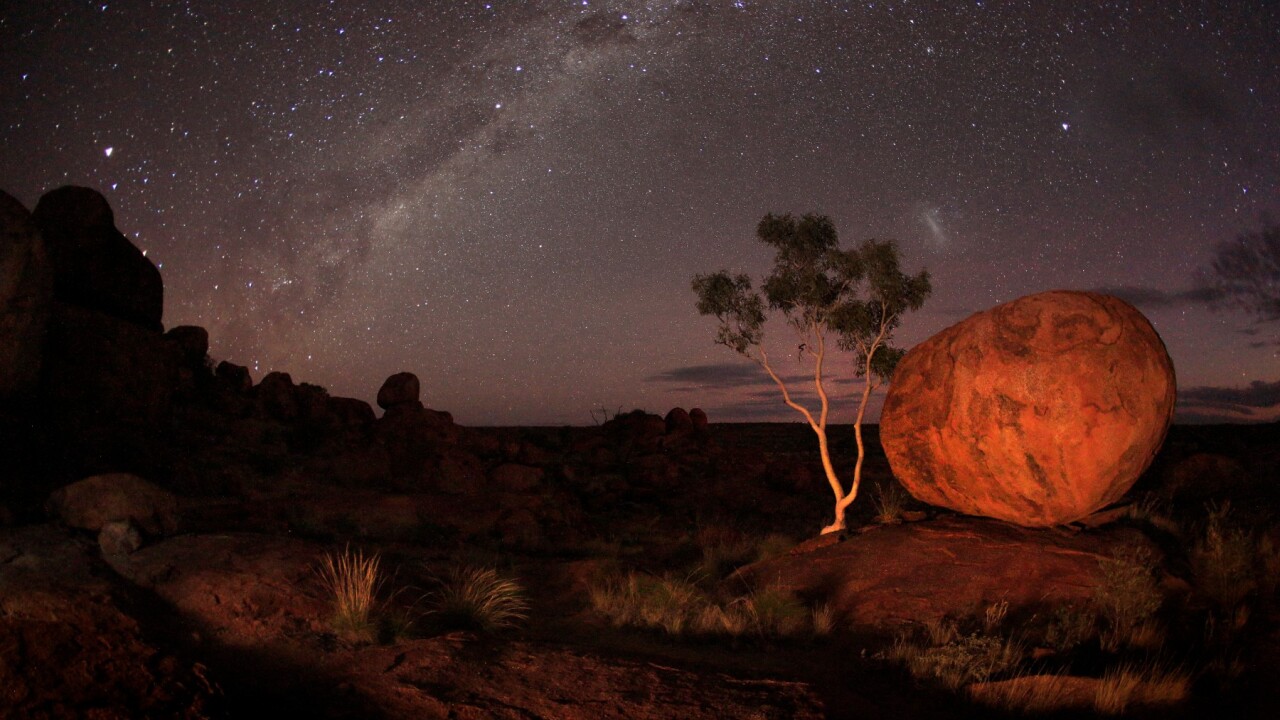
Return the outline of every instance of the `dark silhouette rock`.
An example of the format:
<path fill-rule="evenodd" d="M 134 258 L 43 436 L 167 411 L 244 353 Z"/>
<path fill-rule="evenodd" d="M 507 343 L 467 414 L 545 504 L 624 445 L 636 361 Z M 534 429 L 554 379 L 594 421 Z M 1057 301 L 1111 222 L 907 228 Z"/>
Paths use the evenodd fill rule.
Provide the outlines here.
<path fill-rule="evenodd" d="M 223 360 L 215 367 L 215 376 L 228 388 L 236 392 L 248 392 L 253 386 L 252 378 L 248 368 Z"/>
<path fill-rule="evenodd" d="M 291 376 L 287 373 L 275 371 L 264 376 L 255 389 L 259 405 L 264 413 L 268 416 L 283 421 L 295 420 L 299 415 L 299 408 L 295 392 L 295 387 Z"/>
<path fill-rule="evenodd" d="M 497 487 L 508 492 L 527 492 L 537 489 L 542 483 L 544 471 L 538 468 L 512 463 L 507 463 L 498 466 L 489 473 L 490 481 Z"/>
<path fill-rule="evenodd" d="M 68 463 L 72 473 L 91 473 L 118 470 L 153 470 L 165 448 L 165 439 L 179 374 L 177 349 L 160 334 L 121 319 L 76 305 L 54 301 L 46 335 L 41 388 L 43 412 L 53 435 L 76 439 L 57 460 Z"/>
<path fill-rule="evenodd" d="M 670 410 L 664 418 L 665 426 L 665 430 L 667 434 L 681 434 L 691 432 L 694 428 L 693 422 L 690 415 L 683 408 L 675 407 Z"/>
<path fill-rule="evenodd" d="M 15 199 L 0 191 L 0 404 L 26 403 L 34 399 L 38 389 L 45 332 L 53 290 L 53 277 L 43 241 L 28 211 Z"/>
<path fill-rule="evenodd" d="M 882 443 L 895 474 L 907 490 L 922 502 L 1030 526 L 1046 526 L 1076 521 L 1119 499 L 1151 462 L 1162 443 L 1172 418 L 1175 394 L 1174 369 L 1162 342 L 1147 320 L 1133 306 L 1113 297 L 1090 293 L 1055 291 L 1025 297 L 976 315 L 941 332 L 912 349 L 898 365 L 884 407 L 880 427 Z"/>
<path fill-rule="evenodd" d="M 830 534 L 793 548 L 788 554 L 745 567 L 725 582 L 781 588 L 814 603 L 828 602 L 841 622 L 862 629 L 884 629 L 897 625 L 971 615 L 993 603 L 1008 601 L 1010 612 L 1033 611 L 1062 604 L 1091 602 L 1101 581 L 1099 560 L 1112 557 L 1119 547 L 1146 546 L 1156 557 L 1160 556 L 1137 530 L 1123 528 L 1086 534 L 1069 535 L 1051 530 L 1025 528 L 981 518 L 951 517 L 932 521 L 873 527 L 842 542 Z"/>
<path fill-rule="evenodd" d="M 697 430 L 701 431 L 706 429 L 708 424 L 708 417 L 704 410 L 700 408 L 694 408 L 689 411 L 689 416 L 693 426 Z"/>
<path fill-rule="evenodd" d="M 365 401 L 353 398 L 341 397 L 328 397 L 329 410 L 337 419 L 340 424 L 347 428 L 358 429 L 369 428 L 376 420 L 376 416 L 370 405 Z"/>
<path fill-rule="evenodd" d="M 177 326 L 167 331 L 163 337 L 177 348 L 181 362 L 188 366 L 202 366 L 208 353 L 209 345 L 209 338 L 207 330 L 198 326 Z"/>
<path fill-rule="evenodd" d="M 101 194 L 88 188 L 67 186 L 49 192 L 40 199 L 33 213 L 33 218 L 43 237 L 54 271 L 54 293 L 58 299 L 103 312 L 154 331 L 160 331 L 163 308 L 163 286 L 160 271 L 114 225 L 113 212 Z"/>
<path fill-rule="evenodd" d="M 482 493 L 486 487 L 486 476 L 483 465 L 473 454 L 450 448 L 441 457 L 435 474 L 436 480 L 436 488 L 442 492 L 453 495 L 468 495 Z"/>
<path fill-rule="evenodd" d="M 377 395 L 377 403 L 383 410 L 388 410 L 398 405 L 420 402 L 420 386 L 418 378 L 411 372 L 401 372 L 389 376 L 384 382 Z"/>
<path fill-rule="evenodd" d="M 173 494 L 135 475 L 124 473 L 113 473 L 90 477 L 57 490 L 49 497 L 48 508 L 67 526 L 99 532 L 112 521 L 131 521 L 149 535 L 158 536 L 172 535 L 178 528 L 178 510 L 177 501 Z"/>

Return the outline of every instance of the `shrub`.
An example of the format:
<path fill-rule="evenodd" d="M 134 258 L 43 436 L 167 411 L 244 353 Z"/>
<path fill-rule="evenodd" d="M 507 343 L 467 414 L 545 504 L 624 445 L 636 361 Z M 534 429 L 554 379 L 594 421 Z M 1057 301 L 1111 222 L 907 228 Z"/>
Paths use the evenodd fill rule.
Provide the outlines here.
<path fill-rule="evenodd" d="M 1153 617 L 1163 603 L 1163 596 L 1155 580 L 1153 559 L 1149 551 L 1140 547 L 1127 547 L 1116 550 L 1111 558 L 1100 559 L 1101 581 L 1095 593 L 1095 599 L 1102 614 L 1108 624 L 1107 631 L 1101 636 L 1104 650 L 1116 651 L 1123 647 L 1147 647 L 1160 641 L 1160 634 L 1153 621 Z"/>
<path fill-rule="evenodd" d="M 898 659 L 904 662 L 910 673 L 916 678 L 933 680 L 953 691 L 973 682 L 982 681 L 1012 668 L 1022 659 L 1022 651 L 1018 645 L 1006 639 L 974 633 L 954 639 L 946 644 L 934 646 L 913 644 L 908 641 L 894 646 Z"/>
<path fill-rule="evenodd" d="M 334 607 L 333 625 L 339 632 L 368 637 L 374 629 L 371 619 L 371 614 L 383 582 L 379 567 L 380 559 L 376 553 L 366 557 L 362 551 L 351 551 L 348 545 L 341 554 L 326 554 L 316 572 L 321 582 L 332 596 Z"/>
<path fill-rule="evenodd" d="M 1234 613 L 1256 587 L 1255 564 L 1257 557 L 1254 538 L 1246 531 L 1230 524 L 1228 517 L 1230 513 L 1229 504 L 1217 508 L 1210 508 L 1202 534 L 1188 554 L 1196 590 L 1219 611 Z"/>
<path fill-rule="evenodd" d="M 1059 651 L 1067 651 L 1073 649 L 1094 637 L 1097 630 L 1097 611 L 1088 605 L 1080 606 L 1065 604 L 1054 608 L 1053 614 L 1045 631 L 1044 641 L 1050 647 Z"/>
<path fill-rule="evenodd" d="M 447 628 L 492 632 L 516 627 L 527 619 L 529 608 L 523 588 L 517 581 L 501 576 L 495 569 L 477 566 L 462 566 L 454 569 L 444 578 L 439 581 L 439 588 L 429 596 L 431 608 L 427 611 Z"/>

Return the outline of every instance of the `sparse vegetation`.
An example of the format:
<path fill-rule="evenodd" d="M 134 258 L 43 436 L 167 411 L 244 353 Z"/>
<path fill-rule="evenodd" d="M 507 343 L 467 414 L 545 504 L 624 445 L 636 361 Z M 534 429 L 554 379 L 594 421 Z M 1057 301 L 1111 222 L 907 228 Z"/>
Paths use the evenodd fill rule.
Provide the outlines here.
<path fill-rule="evenodd" d="M 352 551 L 348 545 L 341 553 L 329 553 L 324 556 L 316 572 L 321 582 L 331 596 L 334 608 L 333 622 L 335 629 L 344 634 L 371 640 L 376 628 L 372 620 L 372 613 L 384 581 L 380 568 L 380 557 L 377 553 L 367 556 L 360 550 Z"/>
<path fill-rule="evenodd" d="M 916 678 L 936 683 L 949 690 L 957 690 L 971 683 L 984 680 L 1013 669 L 1023 659 L 1023 650 L 1019 644 L 1007 638 L 975 632 L 964 635 L 958 633 L 953 625 L 939 624 L 927 628 L 921 639 L 909 632 L 897 637 L 886 655 L 887 659 L 900 663 Z M 945 642 L 934 642 L 945 638 Z"/>
<path fill-rule="evenodd" d="M 765 587 L 752 593 L 724 601 L 718 601 L 689 579 L 670 575 L 656 576 L 632 572 L 621 576 L 614 576 L 592 584 L 589 593 L 592 609 L 618 627 L 637 627 L 658 630 L 671 637 L 700 636 L 721 636 L 735 638 L 748 634 L 764 638 L 790 638 L 828 635 L 834 625 L 834 616 L 830 607 L 822 605 L 811 611 L 790 594 Z"/>
<path fill-rule="evenodd" d="M 438 581 L 439 587 L 427 596 L 429 615 L 444 628 L 488 632 L 495 632 L 517 627 L 527 619 L 529 608 L 524 589 L 516 580 L 505 577 L 493 568 L 477 566 L 458 566 Z"/>
<path fill-rule="evenodd" d="M 1060 652 L 1069 652 L 1097 635 L 1098 612 L 1092 605 L 1063 604 L 1055 607 L 1044 635 L 1044 641 L 1051 648 Z"/>
<path fill-rule="evenodd" d="M 1220 614 L 1234 614 L 1241 608 L 1247 598 L 1257 588 L 1258 554 L 1253 535 L 1230 522 L 1230 504 L 1225 504 L 1220 507 L 1210 507 L 1201 536 L 1196 541 L 1188 554 L 1195 588 Z"/>
<path fill-rule="evenodd" d="M 1126 547 L 1115 552 L 1113 556 L 1099 561 L 1101 580 L 1094 598 L 1106 625 L 1101 637 L 1103 649 L 1114 652 L 1126 647 L 1136 648 L 1153 647 L 1163 638 L 1154 618 L 1164 599 L 1154 576 L 1154 560 L 1149 550 L 1139 547 Z"/>

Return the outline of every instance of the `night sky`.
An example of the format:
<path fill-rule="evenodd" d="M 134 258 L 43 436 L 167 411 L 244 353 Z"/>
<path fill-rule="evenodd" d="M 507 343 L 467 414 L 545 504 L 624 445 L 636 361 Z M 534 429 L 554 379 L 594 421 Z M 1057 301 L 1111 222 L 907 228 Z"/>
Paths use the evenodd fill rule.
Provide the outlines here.
<path fill-rule="evenodd" d="M 32 209 L 42 192 L 67 183 L 96 187 L 114 206 L 117 225 L 162 268 L 166 325 L 206 326 L 213 358 L 248 365 L 256 378 L 277 369 L 338 394 L 371 399 L 387 374 L 408 369 L 421 377 L 424 402 L 467 424 L 591 424 L 590 410 L 704 406 L 713 420 L 795 419 L 758 368 L 712 342 L 716 321 L 696 314 L 690 276 L 723 268 L 762 275 L 772 258 L 753 232 L 765 212 L 828 213 L 847 245 L 869 237 L 898 239 L 908 271 L 931 270 L 935 294 L 898 332 L 906 346 L 993 304 L 1049 288 L 1106 289 L 1138 304 L 1160 332 L 1178 369 L 1181 420 L 1274 417 L 1280 391 L 1277 326 L 1208 306 L 1200 289 L 1214 246 L 1280 216 L 1280 8 L 1270 2 L 769 2 L 718 0 L 671 2 L 49 2 L 6 2 L 0 23 L 0 186 Z M 853 419 L 851 365 L 837 359 L 841 395 L 834 422 Z M 794 358 L 795 341 L 780 320 L 768 327 L 775 357 Z M 791 359 L 781 369 L 798 377 L 804 368 Z"/>

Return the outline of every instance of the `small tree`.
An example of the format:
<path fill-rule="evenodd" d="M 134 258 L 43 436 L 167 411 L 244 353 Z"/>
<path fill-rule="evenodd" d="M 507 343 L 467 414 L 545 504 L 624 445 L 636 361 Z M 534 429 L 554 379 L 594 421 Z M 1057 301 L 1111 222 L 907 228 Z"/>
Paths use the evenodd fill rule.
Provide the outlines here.
<path fill-rule="evenodd" d="M 784 403 L 802 415 L 817 437 L 822 465 L 835 498 L 834 521 L 822 529 L 824 534 L 845 529 L 845 510 L 856 499 L 861 483 L 865 449 L 861 427 L 872 392 L 888 380 L 903 351 L 892 346 L 892 336 L 905 312 L 919 309 L 932 290 L 927 270 L 910 277 L 902 272 L 895 242 L 868 240 L 850 250 L 840 250 L 835 228 L 827 216 L 808 215 L 798 218 L 768 214 L 757 224 L 757 238 L 776 250 L 773 269 L 761 288 L 763 295 L 753 290 L 751 278 L 745 274 L 731 275 L 725 270 L 692 278 L 699 314 L 716 316 L 720 323 L 715 341 L 759 364 L 780 389 Z M 830 402 L 825 385 L 824 369 L 832 336 L 837 347 L 852 354 L 853 373 L 864 380 L 854 424 L 858 453 L 851 484 L 846 492 L 830 458 L 827 430 Z M 816 417 L 811 410 L 793 399 L 788 388 L 771 363 L 763 343 L 763 329 L 770 309 L 781 311 L 788 324 L 798 333 L 800 357 L 808 357 L 820 406 Z"/>
<path fill-rule="evenodd" d="M 1239 235 L 1234 241 L 1222 243 L 1216 247 L 1211 267 L 1211 287 L 1219 300 L 1236 306 L 1253 315 L 1261 323 L 1280 321 L 1280 225 L 1265 221 L 1260 230 Z"/>

